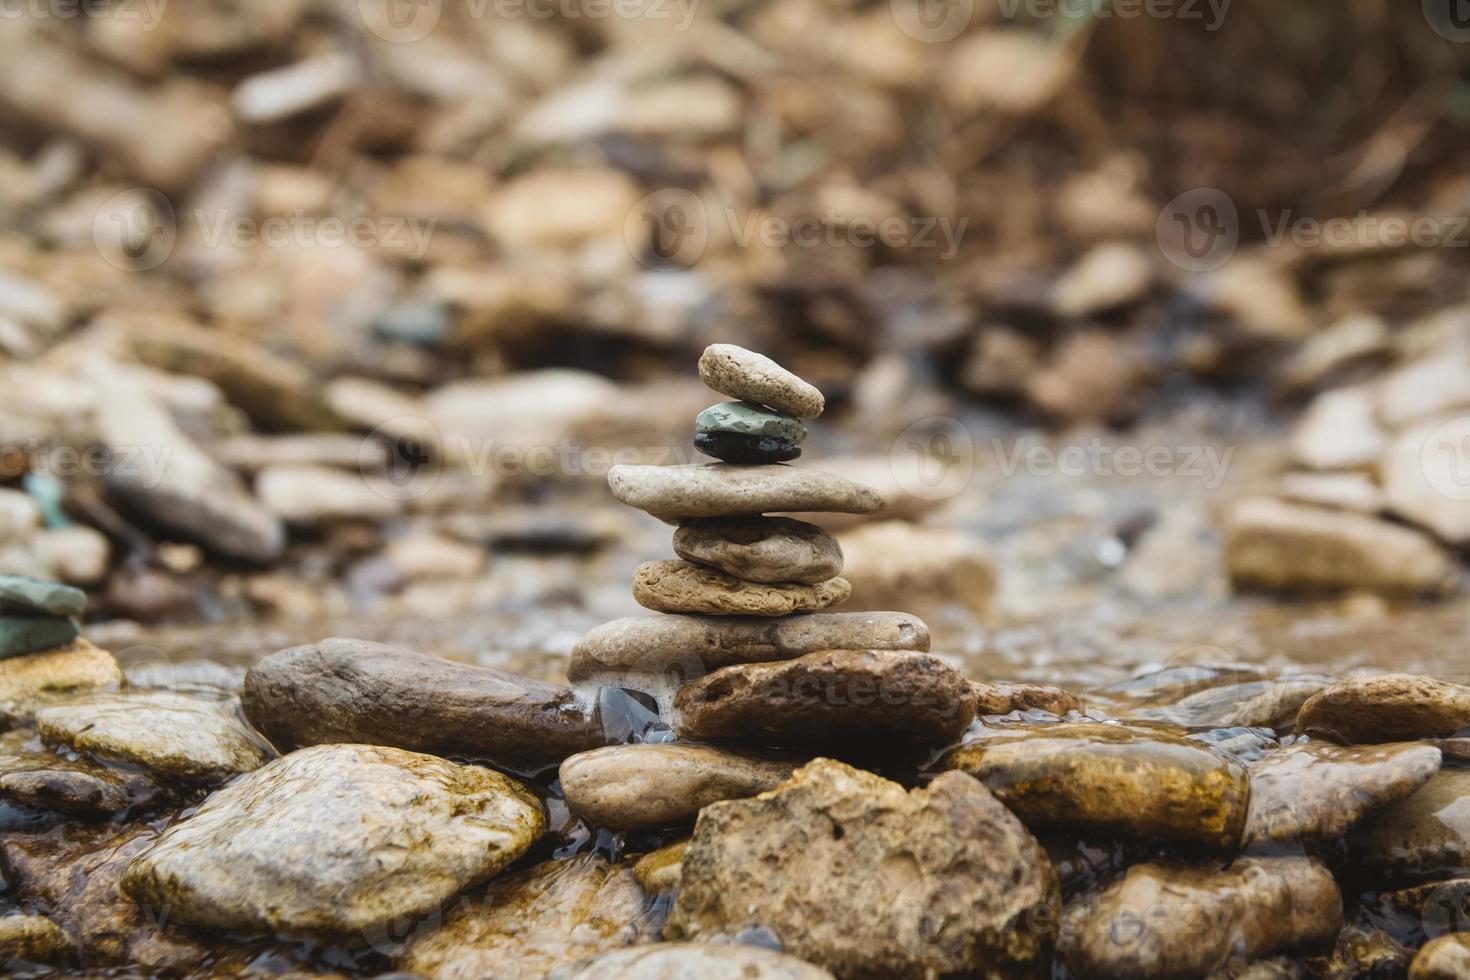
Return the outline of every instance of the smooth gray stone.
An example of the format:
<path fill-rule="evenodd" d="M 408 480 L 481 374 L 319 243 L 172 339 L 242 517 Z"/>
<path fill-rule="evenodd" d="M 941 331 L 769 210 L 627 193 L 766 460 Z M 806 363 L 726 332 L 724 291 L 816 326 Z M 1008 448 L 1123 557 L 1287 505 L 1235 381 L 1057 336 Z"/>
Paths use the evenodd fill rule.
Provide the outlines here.
<path fill-rule="evenodd" d="M 26 615 L 61 617 L 82 615 L 86 604 L 86 595 L 82 590 L 59 583 L 22 575 L 0 575 L 0 612 L 14 613 Z"/>
<path fill-rule="evenodd" d="M 0 659 L 52 649 L 69 643 L 79 635 L 79 627 L 73 619 L 47 616 L 8 616 L 0 616 Z"/>
<path fill-rule="evenodd" d="M 717 433 L 767 437 L 795 445 L 803 441 L 807 433 L 805 426 L 796 418 L 750 402 L 727 402 L 714 405 L 700 412 L 695 419 L 695 433 Z"/>

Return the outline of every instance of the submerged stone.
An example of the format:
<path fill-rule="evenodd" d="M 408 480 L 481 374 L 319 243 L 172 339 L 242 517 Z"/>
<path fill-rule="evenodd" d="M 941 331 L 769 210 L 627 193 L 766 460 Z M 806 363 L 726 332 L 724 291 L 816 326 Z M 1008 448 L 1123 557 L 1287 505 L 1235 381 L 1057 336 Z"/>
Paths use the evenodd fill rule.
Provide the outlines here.
<path fill-rule="evenodd" d="M 644 607 L 660 612 L 729 615 L 784 616 L 794 613 L 819 610 L 844 601 L 851 591 L 846 579 L 836 577 L 811 585 L 792 583 L 769 584 L 743 581 L 723 572 L 681 560 L 654 560 L 640 565 L 634 574 L 633 597 Z"/>
<path fill-rule="evenodd" d="M 1408 980 L 1463 980 L 1470 975 L 1470 931 L 1464 931 L 1444 935 L 1432 940 L 1419 950 L 1409 967 Z"/>
<path fill-rule="evenodd" d="M 85 758 L 69 759 L 46 748 L 33 731 L 17 730 L 0 735 L 0 799 L 31 807 L 53 811 L 80 818 L 92 818 L 112 816 L 130 807 L 146 805 L 161 794 L 160 788 L 145 776 L 126 767 L 111 768 Z"/>
<path fill-rule="evenodd" d="M 1002 727 L 988 730 L 985 736 L 953 750 L 938 763 L 940 769 L 960 769 L 980 779 L 1029 826 L 1067 828 L 1096 833 L 1175 841 L 1229 849 L 1239 845 L 1246 818 L 1250 789 L 1246 767 L 1206 745 L 1158 730 L 1105 724 L 1081 723 Z"/>
<path fill-rule="evenodd" d="M 757 517 L 707 520 L 684 525 L 676 530 L 673 537 L 674 550 L 682 559 L 713 567 L 745 582 L 816 584 L 836 577 L 843 571 L 843 553 L 835 537 L 825 530 L 810 523 L 784 518 Z"/>
<path fill-rule="evenodd" d="M 1357 868 L 1390 880 L 1426 880 L 1460 874 L 1470 865 L 1470 770 L 1445 769 L 1435 774 L 1417 791 L 1371 815 L 1356 826 L 1349 838 L 1349 850 Z"/>
<path fill-rule="evenodd" d="M 676 890 L 682 878 L 682 861 L 690 839 L 685 838 L 648 853 L 638 860 L 634 866 L 634 874 L 640 885 L 650 894 Z"/>
<path fill-rule="evenodd" d="M 47 917 L 38 915 L 13 914 L 0 916 L 0 964 L 11 964 L 19 961 L 33 963 L 50 963 L 69 950 L 70 944 L 64 933 L 56 923 Z"/>

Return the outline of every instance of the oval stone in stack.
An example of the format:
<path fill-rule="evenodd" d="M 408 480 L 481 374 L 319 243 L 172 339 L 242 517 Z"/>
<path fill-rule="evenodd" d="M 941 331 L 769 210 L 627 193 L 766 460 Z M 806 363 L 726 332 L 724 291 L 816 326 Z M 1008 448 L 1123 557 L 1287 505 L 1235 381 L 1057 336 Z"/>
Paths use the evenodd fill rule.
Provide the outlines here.
<path fill-rule="evenodd" d="M 799 418 L 815 418 L 824 411 L 824 398 L 819 390 L 766 356 L 729 344 L 715 344 L 709 346 L 701 356 L 698 367 L 701 380 L 711 389 L 734 398 L 757 403 Z"/>
<path fill-rule="evenodd" d="M 799 445 L 806 437 L 806 429 L 799 419 L 751 402 L 719 403 L 699 413 L 695 421 L 695 446 L 702 452 L 728 462 L 752 464 L 781 462 L 800 456 Z"/>
<path fill-rule="evenodd" d="M 837 577 L 812 585 L 793 583 L 768 584 L 744 581 L 720 571 L 679 560 L 657 560 L 644 563 L 636 570 L 633 585 L 634 598 L 644 607 L 662 612 L 726 615 L 783 616 L 794 613 L 818 610 L 842 601 L 850 594 L 850 586 L 845 579 Z"/>
<path fill-rule="evenodd" d="M 816 525 L 786 518 L 750 517 L 698 521 L 681 526 L 673 536 L 674 552 L 688 561 L 710 566 L 747 582 L 816 584 L 838 576 L 843 568 L 843 553 L 835 537 Z"/>

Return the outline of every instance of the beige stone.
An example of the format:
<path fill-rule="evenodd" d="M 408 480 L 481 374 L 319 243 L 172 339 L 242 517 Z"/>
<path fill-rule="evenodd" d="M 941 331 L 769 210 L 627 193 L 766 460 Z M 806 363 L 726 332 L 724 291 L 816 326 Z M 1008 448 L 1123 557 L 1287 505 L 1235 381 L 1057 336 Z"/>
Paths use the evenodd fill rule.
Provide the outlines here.
<path fill-rule="evenodd" d="M 676 554 L 689 561 L 710 566 L 747 582 L 817 584 L 839 575 L 843 569 L 843 552 L 837 541 L 830 533 L 815 525 L 786 518 L 763 518 L 714 519 L 683 525 L 674 533 L 673 544 Z"/>
<path fill-rule="evenodd" d="M 608 481 L 614 495 L 624 503 L 665 519 L 733 516 L 802 511 L 871 514 L 883 509 L 884 501 L 876 491 L 834 475 L 780 464 L 745 466 L 720 463 L 672 466 L 619 464 L 609 470 Z"/>
<path fill-rule="evenodd" d="M 1330 686 L 1304 703 L 1297 717 L 1297 727 L 1301 730 L 1348 743 L 1390 742 L 1435 737 L 1448 737 L 1470 728 L 1470 687 L 1419 675 L 1386 674 L 1351 678 Z"/>
<path fill-rule="evenodd" d="M 851 589 L 847 581 L 838 577 L 814 585 L 753 583 L 739 580 L 723 572 L 679 560 L 658 560 L 641 564 L 634 574 L 633 597 L 644 607 L 661 612 L 731 615 L 780 616 L 823 609 L 846 599 Z"/>
<path fill-rule="evenodd" d="M 711 389 L 736 399 L 751 401 L 800 418 L 812 418 L 820 415 L 824 408 L 824 399 L 820 391 L 768 357 L 730 344 L 715 344 L 708 346 L 701 356 L 698 367 L 701 380 Z"/>

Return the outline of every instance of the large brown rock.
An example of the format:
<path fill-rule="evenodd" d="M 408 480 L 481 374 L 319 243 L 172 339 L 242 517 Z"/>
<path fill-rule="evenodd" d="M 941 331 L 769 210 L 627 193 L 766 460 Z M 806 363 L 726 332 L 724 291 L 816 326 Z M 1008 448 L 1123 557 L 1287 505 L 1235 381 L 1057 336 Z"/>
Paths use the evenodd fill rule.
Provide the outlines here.
<path fill-rule="evenodd" d="M 492 882 L 483 896 L 465 896 L 454 906 L 438 929 L 416 935 L 397 962 L 404 971 L 438 980 L 540 980 L 551 970 L 609 950 L 637 943 L 648 930 L 645 895 L 628 866 L 611 864 L 591 854 L 550 860 Z"/>
<path fill-rule="evenodd" d="M 974 718 L 976 699 L 968 681 L 939 657 L 919 652 L 858 650 L 817 652 L 786 662 L 728 666 L 682 687 L 674 699 L 675 725 L 682 737 L 798 747 L 825 747 L 838 751 L 855 746 L 941 745 L 956 740 Z"/>
<path fill-rule="evenodd" d="M 683 859 L 682 883 L 665 931 L 671 939 L 705 940 L 757 926 L 772 931 L 784 950 L 847 978 L 917 978 L 938 975 L 1033 976 L 1047 957 L 1049 941 L 1044 925 L 1055 921 L 1059 900 L 1058 880 L 1044 851 L 1023 826 L 980 783 L 960 773 L 943 774 L 925 788 L 910 791 L 878 776 L 822 758 L 803 767 L 782 787 L 753 799 L 716 804 L 703 810 Z"/>
<path fill-rule="evenodd" d="M 1470 730 L 1470 687 L 1405 673 L 1351 678 L 1330 686 L 1304 703 L 1297 717 L 1297 727 L 1301 730 L 1348 743 L 1390 742 L 1423 738 L 1452 736 L 1463 730 Z"/>
<path fill-rule="evenodd" d="M 222 930 L 332 938 L 370 935 L 394 920 L 437 911 L 444 901 L 516 860 L 541 834 L 545 823 L 541 804 L 524 786 L 494 771 L 388 747 L 361 745 L 313 746 L 280 758 L 216 791 L 192 814 L 169 827 L 123 874 L 122 888 L 138 902 L 169 910 L 181 922 Z"/>
<path fill-rule="evenodd" d="M 584 707 L 567 687 L 548 684 L 478 666 L 461 664 L 385 645 L 349 639 L 329 639 L 318 643 L 282 650 L 258 662 L 246 675 L 241 698 L 248 719 L 282 749 L 337 741 L 392 745 L 415 751 L 488 758 L 507 765 L 534 764 L 557 761 L 570 754 L 603 745 L 606 740 L 595 712 Z"/>
<path fill-rule="evenodd" d="M 810 523 L 784 518 L 757 517 L 713 519 L 683 525 L 674 532 L 673 547 L 678 556 L 689 561 L 708 565 L 744 581 L 767 583 L 791 582 L 814 585 L 837 576 L 843 569 L 843 553 L 835 538 L 827 531 Z"/>
<path fill-rule="evenodd" d="M 634 573 L 633 596 L 644 607 L 661 612 L 731 615 L 780 616 L 823 609 L 846 599 L 851 589 L 847 581 L 839 577 L 812 585 L 794 583 L 766 584 L 743 581 L 721 571 L 680 560 L 654 560 L 640 565 Z"/>
<path fill-rule="evenodd" d="M 621 829 L 664 826 L 694 817 L 704 806 L 723 800 L 748 797 L 773 788 L 789 777 L 799 763 L 772 760 L 709 746 L 668 743 L 650 743 L 604 747 L 569 757 L 560 766 L 560 779 L 565 801 L 580 816 L 599 825 Z"/>
<path fill-rule="evenodd" d="M 1230 849 L 1239 845 L 1246 818 L 1250 784 L 1244 766 L 1208 746 L 1163 731 L 1092 723 L 997 727 L 943 757 L 939 768 L 961 770 L 980 779 L 1029 826 L 1067 828 L 1097 833 L 1177 841 Z"/>
<path fill-rule="evenodd" d="M 1342 919 L 1341 894 L 1331 874 L 1319 864 L 1305 857 L 1240 858 L 1223 871 L 1156 864 L 1134 865 L 1123 878 L 1100 893 L 1069 904 L 1063 915 L 1057 952 L 1075 976 L 1125 979 L 1204 977 L 1225 966 L 1232 957 L 1254 959 L 1326 942 L 1336 935 Z"/>
<path fill-rule="evenodd" d="M 1440 769 L 1440 749 L 1420 744 L 1390 744 L 1362 747 L 1307 742 L 1272 751 L 1250 769 L 1250 802 L 1244 842 L 1247 846 L 1268 841 L 1285 843 L 1338 839 L 1369 811 L 1394 802 L 1414 792 Z"/>
<path fill-rule="evenodd" d="M 734 664 L 784 660 L 824 650 L 869 649 L 928 651 L 930 644 L 929 627 L 917 617 L 902 612 L 838 613 L 823 612 L 785 618 L 672 615 L 630 617 L 608 622 L 589 631 L 573 647 L 567 675 L 575 682 L 604 674 L 631 672 L 675 672 L 690 676 Z"/>

